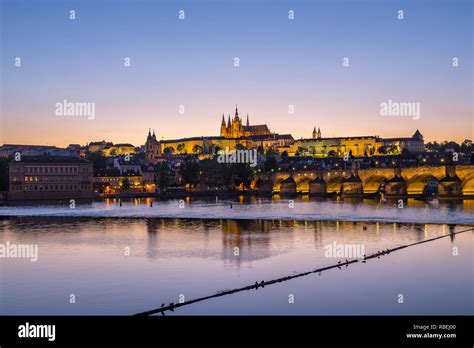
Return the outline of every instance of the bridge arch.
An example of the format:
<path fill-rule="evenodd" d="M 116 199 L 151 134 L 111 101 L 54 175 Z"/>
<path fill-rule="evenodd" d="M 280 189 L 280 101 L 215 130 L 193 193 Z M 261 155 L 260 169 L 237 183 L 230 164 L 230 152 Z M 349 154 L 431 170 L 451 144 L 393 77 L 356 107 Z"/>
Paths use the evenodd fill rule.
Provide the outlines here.
<path fill-rule="evenodd" d="M 340 193 L 341 191 L 342 186 L 345 179 L 343 176 L 332 176 L 327 179 L 327 193 Z"/>
<path fill-rule="evenodd" d="M 462 182 L 462 191 L 463 195 L 467 195 L 474 196 L 474 174 L 472 174 L 465 178 Z"/>
<path fill-rule="evenodd" d="M 366 193 L 374 193 L 378 191 L 383 182 L 387 181 L 387 179 L 389 179 L 382 175 L 373 175 L 364 180 L 363 185 L 363 192 Z"/>
<path fill-rule="evenodd" d="M 430 174 L 419 174 L 421 175 L 416 175 L 411 178 L 410 179 L 407 183 L 407 193 L 410 195 L 418 195 L 423 193 L 427 184 L 428 180 L 438 180 L 434 175 Z"/>
<path fill-rule="evenodd" d="M 309 193 L 309 185 L 310 187 L 311 178 L 306 176 L 305 177 L 298 181 L 297 184 L 296 191 L 298 192 L 305 193 Z"/>
<path fill-rule="evenodd" d="M 281 189 L 281 182 L 285 179 L 282 177 L 277 177 L 274 182 L 273 185 L 272 191 L 276 193 L 279 193 Z"/>

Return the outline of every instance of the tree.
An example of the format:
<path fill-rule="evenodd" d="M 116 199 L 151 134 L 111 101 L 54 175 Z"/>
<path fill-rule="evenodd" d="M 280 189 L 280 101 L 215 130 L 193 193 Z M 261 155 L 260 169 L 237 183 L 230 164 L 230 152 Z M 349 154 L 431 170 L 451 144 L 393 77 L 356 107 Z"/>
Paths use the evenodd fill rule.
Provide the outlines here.
<path fill-rule="evenodd" d="M 196 143 L 193 147 L 192 151 L 194 154 L 198 154 L 202 153 L 202 146 L 201 146 L 197 144 Z"/>
<path fill-rule="evenodd" d="M 460 152 L 467 154 L 472 153 L 473 150 L 472 145 L 472 141 L 467 139 L 463 141 L 461 145 Z"/>
<path fill-rule="evenodd" d="M 288 154 L 288 150 L 287 152 L 286 150 L 282 152 L 281 157 L 287 158 L 289 155 Z"/>
<path fill-rule="evenodd" d="M 303 156 L 306 151 L 306 149 L 300 146 L 297 149 L 296 153 L 294 153 L 298 156 Z"/>
<path fill-rule="evenodd" d="M 210 143 L 208 147 L 204 147 L 205 152 L 208 154 L 215 154 L 215 151 L 216 145 L 212 143 Z"/>
<path fill-rule="evenodd" d="M 328 157 L 336 157 L 337 155 L 336 151 L 334 150 L 330 150 L 328 153 Z"/>
<path fill-rule="evenodd" d="M 0 191 L 8 191 L 9 179 L 8 163 L 12 160 L 12 157 L 2 157 L 4 158 L 0 158 Z"/>
<path fill-rule="evenodd" d="M 177 150 L 179 153 L 183 153 L 185 149 L 185 144 L 183 143 L 181 143 L 177 145 Z"/>
<path fill-rule="evenodd" d="M 242 144 L 239 143 L 235 145 L 235 147 L 237 150 L 241 150 L 245 149 L 245 146 Z"/>
<path fill-rule="evenodd" d="M 130 189 L 130 182 L 128 178 L 129 177 L 126 177 L 122 180 L 121 185 L 121 186 L 123 190 L 127 190 Z"/>
<path fill-rule="evenodd" d="M 401 153 L 401 157 L 405 159 L 412 157 L 412 155 L 410 151 L 408 149 L 404 148 Z"/>
<path fill-rule="evenodd" d="M 87 151 L 85 157 L 86 159 L 93 163 L 93 168 L 95 171 L 101 169 L 105 169 L 107 166 L 107 158 L 100 152 L 91 152 Z"/>
<path fill-rule="evenodd" d="M 452 149 L 453 151 L 458 152 L 460 151 L 461 147 L 460 145 L 453 141 L 447 142 L 447 141 L 443 143 L 444 144 L 440 146 L 439 150 L 440 152 L 444 152 L 448 149 Z"/>
<path fill-rule="evenodd" d="M 273 147 L 271 146 L 270 146 L 265 149 L 265 154 L 268 158 L 269 156 L 273 156 L 275 155 L 275 151 Z"/>
<path fill-rule="evenodd" d="M 277 162 L 274 156 L 269 156 L 266 159 L 265 163 L 264 161 L 264 170 L 265 172 L 269 172 L 273 169 L 274 171 L 277 167 Z"/>
<path fill-rule="evenodd" d="M 244 187 L 249 187 L 252 181 L 255 176 L 255 169 L 249 166 L 249 164 L 240 163 L 236 163 L 231 166 L 232 168 L 234 183 L 236 186 L 240 186 L 242 183 Z"/>
<path fill-rule="evenodd" d="M 180 174 L 182 177 L 185 184 L 189 184 L 193 185 L 197 183 L 198 182 L 198 178 L 199 164 L 190 156 L 189 156 L 185 158 L 185 159 L 182 163 L 180 169 Z"/>
<path fill-rule="evenodd" d="M 220 171 L 223 182 L 226 187 L 230 187 L 232 183 L 234 173 L 233 170 L 233 166 L 229 164 L 220 164 Z"/>
<path fill-rule="evenodd" d="M 398 154 L 400 153 L 400 149 L 397 145 L 393 144 L 392 144 L 389 149 L 389 154 Z"/>
<path fill-rule="evenodd" d="M 175 151 L 176 150 L 172 147 L 165 147 L 164 149 L 164 153 L 167 155 L 172 155 Z"/>
<path fill-rule="evenodd" d="M 199 168 L 203 175 L 200 176 L 200 179 L 209 187 L 214 187 L 221 186 L 222 182 L 223 182 L 221 172 L 220 164 L 217 163 L 217 158 L 211 159 L 205 159 L 199 162 Z"/>
<path fill-rule="evenodd" d="M 160 189 L 161 190 L 166 190 L 170 183 L 170 170 L 167 163 L 165 162 L 161 162 L 155 166 L 155 183 Z"/>

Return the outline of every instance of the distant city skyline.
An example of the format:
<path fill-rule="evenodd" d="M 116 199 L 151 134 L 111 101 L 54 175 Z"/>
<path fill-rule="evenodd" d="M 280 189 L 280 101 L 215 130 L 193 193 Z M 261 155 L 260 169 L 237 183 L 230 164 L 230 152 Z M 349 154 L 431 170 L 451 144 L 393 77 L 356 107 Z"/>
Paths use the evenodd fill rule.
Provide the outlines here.
<path fill-rule="evenodd" d="M 344 1 L 200 1 L 117 1 L 113 3 L 86 1 L 80 2 L 5 0 L 1 3 L 2 10 L 1 47 L 1 86 L 2 93 L 0 143 L 66 146 L 72 143 L 84 144 L 99 140 L 144 145 L 149 128 L 155 129 L 158 140 L 219 135 L 222 114 L 232 116 L 237 103 L 242 118 L 248 114 L 252 124 L 268 124 L 272 132 L 292 134 L 295 139 L 310 137 L 314 126 L 319 127 L 324 137 L 377 135 L 381 137 L 409 137 L 418 129 L 424 134 L 425 142 L 451 140 L 459 142 L 473 138 L 472 35 L 472 2 L 467 0 L 410 2 Z M 390 101 L 420 103 L 420 118 L 381 115 L 380 104 Z M 55 115 L 55 104 L 65 101 L 95 103 L 95 117 Z M 399 9 L 404 10 L 404 20 L 397 19 Z M 288 10 L 294 10 L 294 20 L 288 19 Z M 69 18 L 69 10 L 76 11 L 74 21 Z M 179 19 L 179 10 L 185 10 L 185 19 Z M 123 66 L 125 59 L 130 57 L 130 67 Z M 349 66 L 343 66 L 344 57 L 349 58 Z M 15 66 L 16 58 L 21 58 L 21 66 Z M 239 67 L 234 66 L 235 57 L 239 58 Z M 290 104 L 294 106 L 294 114 L 289 113 Z M 453 68 L 453 58 L 460 64 Z"/>

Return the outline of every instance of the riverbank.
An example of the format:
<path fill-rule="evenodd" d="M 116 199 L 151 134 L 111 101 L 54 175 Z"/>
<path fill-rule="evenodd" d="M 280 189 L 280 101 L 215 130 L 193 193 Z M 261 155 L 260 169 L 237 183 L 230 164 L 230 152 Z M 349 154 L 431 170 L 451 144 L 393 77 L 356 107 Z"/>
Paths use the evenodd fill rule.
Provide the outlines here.
<path fill-rule="evenodd" d="M 371 193 L 367 194 L 346 194 L 332 193 L 320 194 L 303 192 L 291 193 L 265 192 L 249 190 L 243 191 L 234 190 L 232 191 L 205 191 L 201 192 L 197 191 L 179 191 L 156 193 L 135 193 L 137 192 L 106 195 L 97 195 L 91 198 L 74 198 L 51 199 L 47 197 L 43 199 L 15 200 L 8 200 L 6 195 L 0 196 L 0 205 L 6 205 L 19 206 L 23 205 L 64 204 L 69 204 L 71 199 L 75 202 L 98 202 L 110 199 L 126 200 L 135 199 L 154 199 L 159 200 L 182 199 L 194 198 L 211 199 L 236 199 L 240 197 L 254 197 L 282 199 L 291 199 L 306 198 L 318 200 L 331 199 L 357 200 L 362 201 L 368 199 L 376 201 L 393 201 L 413 199 L 428 202 L 432 201 L 433 199 L 443 201 L 453 201 L 474 200 L 474 195 L 453 196 L 419 195 L 383 195 Z"/>

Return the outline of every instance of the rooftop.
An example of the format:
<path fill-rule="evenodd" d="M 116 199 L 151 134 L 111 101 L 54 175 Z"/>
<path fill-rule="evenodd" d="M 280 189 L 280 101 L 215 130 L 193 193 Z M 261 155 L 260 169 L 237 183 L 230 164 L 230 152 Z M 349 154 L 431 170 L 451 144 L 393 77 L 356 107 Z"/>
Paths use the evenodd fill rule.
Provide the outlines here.
<path fill-rule="evenodd" d="M 43 155 L 38 156 L 22 156 L 20 161 L 11 160 L 10 163 L 20 163 L 18 164 L 24 163 L 51 164 L 61 164 L 68 163 L 85 164 L 92 163 L 87 160 L 83 158 L 76 156 L 65 156 Z"/>

